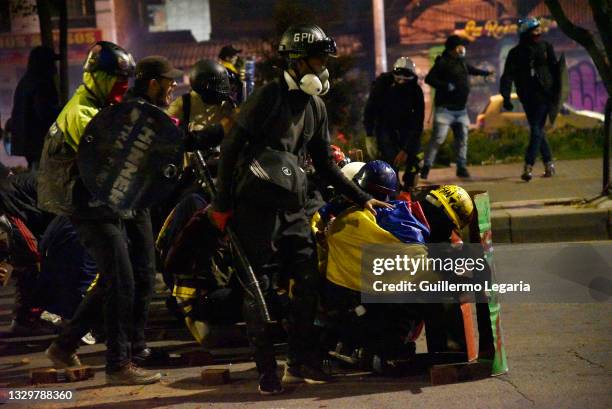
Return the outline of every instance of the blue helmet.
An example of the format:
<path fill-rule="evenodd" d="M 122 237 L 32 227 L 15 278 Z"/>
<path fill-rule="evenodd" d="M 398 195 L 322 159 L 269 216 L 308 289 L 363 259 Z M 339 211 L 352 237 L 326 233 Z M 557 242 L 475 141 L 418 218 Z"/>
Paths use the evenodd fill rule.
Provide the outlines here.
<path fill-rule="evenodd" d="M 518 22 L 519 28 L 518 27 L 519 33 L 519 34 L 523 34 L 528 32 L 540 26 L 540 22 L 538 18 L 534 17 L 528 17 L 524 19 L 520 19 Z"/>
<path fill-rule="evenodd" d="M 397 175 L 394 169 L 386 162 L 379 160 L 375 160 L 367 163 L 361 168 L 353 178 L 353 182 L 357 184 L 362 189 L 370 194 L 375 198 L 383 201 L 388 200 L 390 195 L 396 192 L 398 185 Z"/>

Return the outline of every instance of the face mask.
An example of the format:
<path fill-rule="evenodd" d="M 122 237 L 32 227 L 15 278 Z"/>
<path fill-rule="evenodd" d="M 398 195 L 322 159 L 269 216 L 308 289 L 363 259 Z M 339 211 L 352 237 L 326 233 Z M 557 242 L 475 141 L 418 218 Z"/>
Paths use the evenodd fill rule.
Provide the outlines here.
<path fill-rule="evenodd" d="M 413 75 L 409 75 L 393 74 L 395 82 L 398 83 L 402 83 L 411 81 L 415 79 L 415 76 Z"/>
<path fill-rule="evenodd" d="M 309 73 L 302 76 L 299 82 L 299 86 L 302 91 L 309 95 L 317 95 L 321 96 L 326 94 L 330 90 L 329 75 L 329 71 L 325 67 L 321 72 L 317 74 Z M 313 68 L 309 66 L 313 72 Z"/>
<path fill-rule="evenodd" d="M 107 98 L 106 102 L 111 105 L 113 104 L 120 103 L 128 89 L 128 81 L 124 81 L 116 80 Z"/>

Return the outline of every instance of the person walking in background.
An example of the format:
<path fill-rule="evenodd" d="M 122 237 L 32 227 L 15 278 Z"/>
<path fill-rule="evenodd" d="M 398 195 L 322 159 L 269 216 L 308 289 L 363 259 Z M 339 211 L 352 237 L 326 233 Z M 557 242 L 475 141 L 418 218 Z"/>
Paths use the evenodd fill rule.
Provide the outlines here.
<path fill-rule="evenodd" d="M 29 168 L 36 168 L 40 159 L 45 135 L 56 118 L 60 110 L 59 96 L 56 84 L 57 70 L 55 64 L 58 57 L 50 47 L 39 46 L 32 49 L 29 56 L 27 70 L 25 74 L 20 80 L 15 91 L 13 102 L 11 132 L 12 130 L 12 155 L 22 155 L 27 159 Z"/>
<path fill-rule="evenodd" d="M 518 96 L 523 106 L 530 128 L 530 139 L 526 150 L 524 170 L 521 176 L 523 180 L 529 182 L 532 178 L 532 171 L 536 156 L 540 152 L 545 168 L 544 177 L 551 177 L 555 174 L 555 170 L 551 151 L 545 133 L 544 127 L 551 108 L 554 94 L 559 85 L 554 74 L 557 70 L 557 60 L 552 45 L 545 41 L 540 41 L 542 31 L 539 20 L 533 16 L 519 22 L 519 44 L 509 51 L 500 81 L 500 93 L 504 99 L 503 108 L 509 111 L 514 109 L 511 99 L 512 82 L 515 84 Z"/>
<path fill-rule="evenodd" d="M 364 124 L 368 138 L 376 138 L 377 149 L 382 160 L 392 165 L 397 173 L 401 167 L 406 167 L 403 179 L 404 189 L 409 190 L 416 185 L 416 176 L 418 172 L 418 155 L 421 145 L 421 135 L 423 130 L 424 114 L 424 96 L 416 74 L 416 67 L 413 61 L 407 57 L 399 57 L 393 67 L 393 71 L 381 74 L 374 82 L 364 110 Z"/>
<path fill-rule="evenodd" d="M 435 89 L 435 107 L 433 132 L 425 153 L 424 165 L 421 172 L 421 179 L 427 179 L 429 171 L 435 160 L 439 148 L 444 142 L 448 133 L 449 127 L 452 128 L 455 140 L 456 162 L 456 176 L 463 178 L 470 177 L 467 167 L 468 131 L 469 121 L 466 105 L 470 90 L 469 75 L 488 76 L 493 72 L 476 68 L 469 64 L 465 60 L 467 40 L 456 35 L 451 35 L 446 39 L 444 52 L 438 57 L 425 79 L 426 83 Z"/>

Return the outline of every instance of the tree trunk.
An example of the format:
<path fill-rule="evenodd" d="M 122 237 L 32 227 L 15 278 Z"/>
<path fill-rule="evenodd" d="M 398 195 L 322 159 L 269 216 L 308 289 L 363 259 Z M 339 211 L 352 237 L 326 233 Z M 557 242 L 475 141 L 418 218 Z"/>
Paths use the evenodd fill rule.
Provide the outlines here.
<path fill-rule="evenodd" d="M 59 39 L 60 61 L 60 95 L 61 103 L 64 104 L 68 101 L 69 93 L 68 57 L 67 36 L 68 28 L 67 7 L 66 0 L 60 0 L 57 2 L 59 11 Z"/>
<path fill-rule="evenodd" d="M 602 2 L 595 0 L 589 0 L 591 10 L 602 40 L 604 49 L 599 48 L 594 36 L 590 31 L 574 24 L 567 18 L 558 0 L 544 0 L 551 13 L 562 31 L 569 37 L 584 47 L 591 57 L 602 79 L 608 95 L 605 111 L 603 159 L 603 172 L 602 195 L 607 196 L 610 192 L 610 154 L 612 94 L 612 63 L 611 59 L 612 49 L 612 25 L 611 21 L 612 15 L 612 8 L 609 1 Z"/>
<path fill-rule="evenodd" d="M 54 49 L 54 45 L 53 38 L 51 20 L 51 10 L 49 0 L 36 0 L 36 4 L 37 12 L 39 20 L 39 24 L 41 36 L 41 45 Z"/>

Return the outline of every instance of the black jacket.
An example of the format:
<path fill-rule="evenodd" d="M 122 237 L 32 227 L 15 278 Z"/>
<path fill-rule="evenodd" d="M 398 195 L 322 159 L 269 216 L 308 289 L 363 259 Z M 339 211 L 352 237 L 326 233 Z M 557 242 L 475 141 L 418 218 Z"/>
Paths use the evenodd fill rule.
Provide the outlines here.
<path fill-rule="evenodd" d="M 16 88 L 13 101 L 11 128 L 12 134 L 12 150 L 14 155 L 24 155 L 31 166 L 32 162 L 39 162 L 44 142 L 45 135 L 56 118 L 60 111 L 59 96 L 54 84 L 54 72 L 39 72 L 41 70 L 29 69 L 19 82 Z"/>
<path fill-rule="evenodd" d="M 305 143 L 305 150 L 311 157 L 316 171 L 322 179 L 337 188 L 339 192 L 361 205 L 370 199 L 369 195 L 360 190 L 357 186 L 344 177 L 339 167 L 333 163 L 329 144 L 329 136 L 326 107 L 319 97 L 311 97 L 299 90 L 289 90 L 285 79 L 277 78 L 254 92 L 243 105 L 232 129 L 222 142 L 217 184 L 217 195 L 215 199 L 215 208 L 221 211 L 230 210 L 232 201 L 232 188 L 234 173 L 240 161 L 247 153 L 247 145 L 266 146 L 276 150 L 298 154 Z M 314 98 L 314 110 L 306 109 L 312 98 Z M 312 135 L 306 135 L 307 128 L 311 130 Z"/>
<path fill-rule="evenodd" d="M 487 76 L 491 72 L 476 68 L 467 63 L 464 58 L 457 57 L 453 55 L 448 51 L 444 51 L 442 55 L 437 57 L 433 66 L 426 77 L 424 82 L 436 89 L 435 98 L 435 103 L 436 107 L 444 107 L 451 110 L 460 110 L 465 109 L 470 90 L 469 79 L 469 75 L 474 75 Z M 449 84 L 454 85 L 455 89 L 449 92 Z"/>
<path fill-rule="evenodd" d="M 367 135 L 377 134 L 382 130 L 399 130 L 402 141 L 408 143 L 415 138 L 420 138 L 423 129 L 424 115 L 424 95 L 416 79 L 400 85 L 394 81 L 393 73 L 382 73 L 374 82 L 364 110 L 364 125 Z"/>
<path fill-rule="evenodd" d="M 513 81 L 516 86 L 517 93 L 523 104 L 527 101 L 537 103 L 550 101 L 558 85 L 558 81 L 555 76 L 557 69 L 557 60 L 552 45 L 544 41 L 533 42 L 528 39 L 524 39 L 508 53 L 500 83 L 500 93 L 505 99 L 509 99 Z"/>
<path fill-rule="evenodd" d="M 34 234 L 38 237 L 43 233 L 52 216 L 37 207 L 37 175 L 33 172 L 27 172 L 0 178 L 0 214 L 5 214 L 20 218 Z"/>

